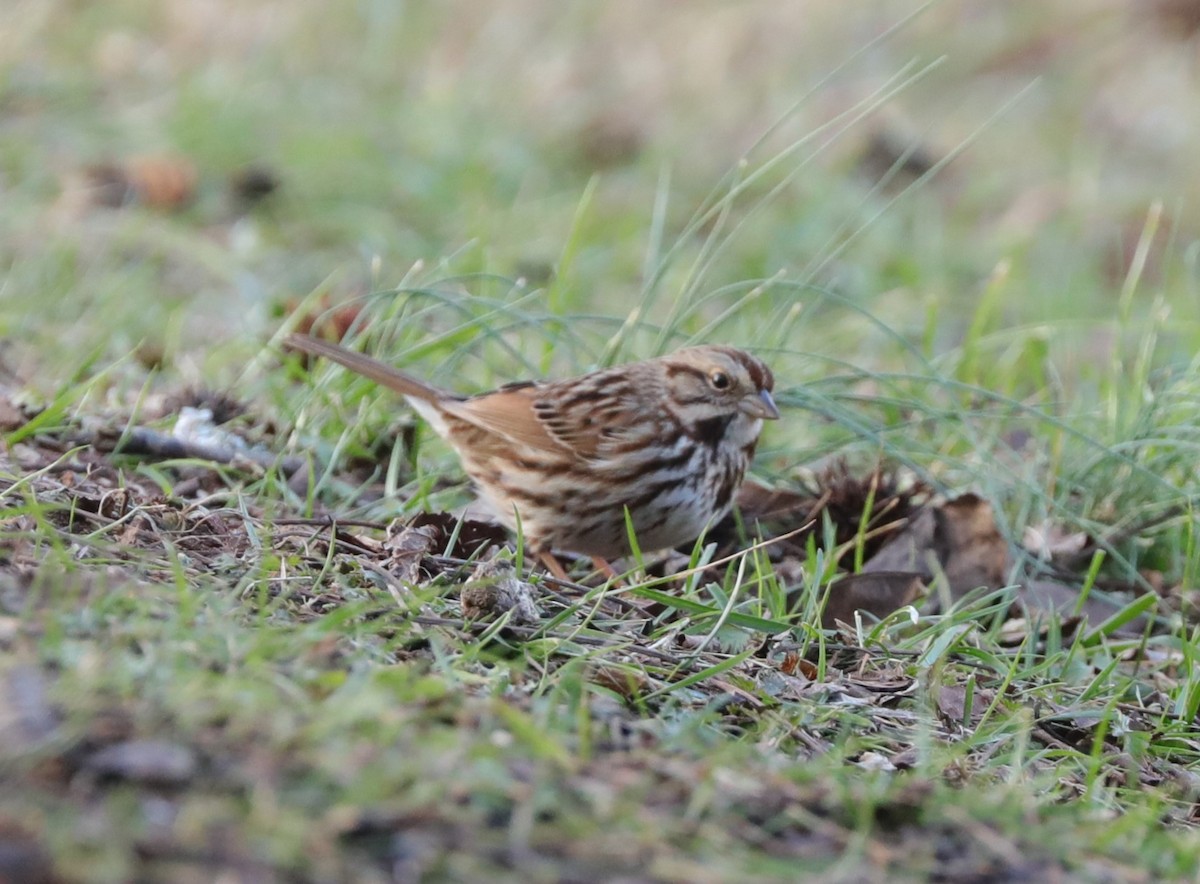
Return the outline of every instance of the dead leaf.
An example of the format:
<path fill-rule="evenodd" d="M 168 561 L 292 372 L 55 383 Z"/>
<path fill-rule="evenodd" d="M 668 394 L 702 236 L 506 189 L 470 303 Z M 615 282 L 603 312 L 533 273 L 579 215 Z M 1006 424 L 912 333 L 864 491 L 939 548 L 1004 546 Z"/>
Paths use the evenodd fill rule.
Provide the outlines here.
<path fill-rule="evenodd" d="M 945 575 L 952 598 L 957 599 L 979 587 L 996 588 L 1004 586 L 1008 568 L 1008 547 L 996 525 L 991 504 L 975 494 L 969 493 L 937 506 L 931 506 L 922 511 L 901 534 L 895 537 L 875 556 L 864 565 L 863 574 L 884 571 L 910 571 L 920 575 L 923 582 L 930 583 L 939 572 Z"/>
<path fill-rule="evenodd" d="M 862 573 L 883 572 L 905 572 L 918 573 L 926 580 L 932 580 L 934 573 L 931 563 L 939 563 L 945 559 L 946 552 L 937 533 L 938 520 L 932 508 L 927 508 L 919 513 L 908 524 L 901 533 L 892 538 L 877 554 L 865 561 Z"/>
<path fill-rule="evenodd" d="M 823 629 L 835 629 L 837 622 L 854 623 L 854 612 L 860 610 L 880 619 L 913 601 L 923 588 L 921 576 L 912 572 L 873 572 L 846 576 L 838 579 L 831 586 L 821 619 Z"/>
<path fill-rule="evenodd" d="M 335 304 L 328 293 L 323 293 L 301 314 L 295 316 L 293 330 L 300 334 L 307 334 L 337 343 L 341 342 L 352 329 L 367 327 L 362 301 L 354 300 Z M 283 304 L 282 310 L 285 316 L 292 317 L 300 308 L 299 302 L 292 300 Z M 305 367 L 310 364 L 311 356 L 290 351 Z"/>
<path fill-rule="evenodd" d="M 137 204 L 164 211 L 173 211 L 183 208 L 195 198 L 198 174 L 195 164 L 186 157 L 165 154 L 137 156 L 118 162 L 97 163 L 83 168 L 80 183 L 74 185 L 82 188 L 85 201 L 94 206 L 117 208 Z"/>
<path fill-rule="evenodd" d="M 905 770 L 910 769 L 916 766 L 920 759 L 920 750 L 915 746 L 909 746 L 891 755 L 890 762 L 899 770 Z"/>
<path fill-rule="evenodd" d="M 737 492 L 737 506 L 746 522 L 773 519 L 808 512 L 819 502 L 820 498 L 809 492 L 770 488 L 752 479 L 746 479 Z"/>
<path fill-rule="evenodd" d="M 996 525 L 991 504 L 975 494 L 967 494 L 946 503 L 940 509 L 942 518 L 939 526 L 949 552 L 943 567 L 953 597 L 958 598 L 970 591 L 981 587 L 996 588 L 1005 585 L 1009 560 L 1007 543 Z"/>
<path fill-rule="evenodd" d="M 1022 546 L 1032 554 L 1043 561 L 1071 561 L 1083 552 L 1091 544 L 1091 538 L 1084 532 L 1077 531 L 1073 532 L 1058 523 L 1044 522 L 1042 524 L 1026 526 L 1023 533 Z"/>
<path fill-rule="evenodd" d="M 937 710 L 946 723 L 958 727 L 963 725 L 966 712 L 966 700 L 967 690 L 965 685 L 957 684 L 939 684 L 934 686 L 934 697 Z"/>
<path fill-rule="evenodd" d="M 794 651 L 788 651 L 777 667 L 785 674 L 794 676 L 798 675 L 815 682 L 819 675 L 819 670 L 816 664 L 806 659 Z"/>
<path fill-rule="evenodd" d="M 864 555 L 871 558 L 920 508 L 930 491 L 923 483 L 880 463 L 867 472 L 856 471 L 843 459 L 836 459 L 815 473 L 807 487 L 798 490 L 769 488 L 751 480 L 743 483 L 737 495 L 737 508 L 744 525 L 756 525 L 764 538 L 790 533 L 811 522 L 814 530 L 826 518 L 833 524 L 837 543 L 846 543 L 860 536 L 865 523 L 868 532 L 864 542 Z M 803 555 L 809 532 L 803 532 L 769 547 L 773 559 L 786 558 L 789 553 Z M 730 515 L 709 534 L 722 548 L 736 538 L 736 520 Z M 864 510 L 870 510 L 864 520 Z"/>
<path fill-rule="evenodd" d="M 508 541 L 508 532 L 497 523 L 466 517 L 460 518 L 448 512 L 420 513 L 409 521 L 408 525 L 413 528 L 431 527 L 435 532 L 434 553 L 464 559 L 468 559 L 492 546 L 503 547 Z M 454 537 L 454 544 L 449 543 Z"/>
<path fill-rule="evenodd" d="M 432 526 L 414 527 L 396 520 L 389 525 L 382 547 L 385 557 L 380 564 L 400 582 L 410 584 L 419 582 L 421 575 L 421 568 L 424 558 L 435 551 L 438 531 Z"/>
<path fill-rule="evenodd" d="M 1028 621 L 1038 614 L 1056 614 L 1064 618 L 1064 624 L 1074 616 L 1080 595 L 1080 588 L 1048 580 L 1033 580 L 1019 588 L 1016 603 L 1024 609 Z M 1123 603 L 1096 592 L 1088 594 L 1080 612 L 1081 617 L 1092 627 L 1099 625 L 1121 609 Z M 1147 623 L 1145 615 L 1140 615 L 1113 630 L 1113 635 L 1121 637 L 1135 637 L 1143 634 Z"/>
<path fill-rule="evenodd" d="M 872 669 L 846 678 L 846 683 L 862 689 L 869 695 L 887 695 L 893 697 L 907 696 L 912 694 L 919 688 L 917 679 L 906 673 L 897 664 L 880 669 Z"/>

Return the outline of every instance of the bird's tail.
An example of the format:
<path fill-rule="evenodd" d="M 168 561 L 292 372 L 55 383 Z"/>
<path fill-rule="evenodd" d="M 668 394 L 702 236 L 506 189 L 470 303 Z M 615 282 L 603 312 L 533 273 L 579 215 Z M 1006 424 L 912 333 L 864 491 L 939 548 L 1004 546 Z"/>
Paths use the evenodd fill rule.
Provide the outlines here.
<path fill-rule="evenodd" d="M 412 399 L 429 402 L 458 398 L 452 394 L 375 359 L 333 343 L 307 335 L 292 334 L 285 339 L 284 344 L 286 348 L 329 359 Z"/>

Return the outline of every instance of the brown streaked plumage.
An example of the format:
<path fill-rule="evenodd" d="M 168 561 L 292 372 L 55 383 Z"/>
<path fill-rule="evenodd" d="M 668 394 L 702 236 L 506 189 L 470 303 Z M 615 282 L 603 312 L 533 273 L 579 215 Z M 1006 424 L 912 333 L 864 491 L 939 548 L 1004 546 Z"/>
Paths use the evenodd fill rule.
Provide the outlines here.
<path fill-rule="evenodd" d="M 745 351 L 723 346 L 692 346 L 669 355 L 562 380 L 515 383 L 469 398 L 445 391 L 369 357 L 317 338 L 292 334 L 285 343 L 292 349 L 331 359 L 398 392 L 455 448 L 487 507 L 512 530 L 519 523 L 533 550 L 544 557 L 555 549 L 608 559 L 629 552 L 625 513 L 628 509 L 639 547 L 651 551 L 689 543 L 728 512 L 755 449 L 763 421 L 780 417 L 772 397 L 773 377 L 766 365 Z"/>

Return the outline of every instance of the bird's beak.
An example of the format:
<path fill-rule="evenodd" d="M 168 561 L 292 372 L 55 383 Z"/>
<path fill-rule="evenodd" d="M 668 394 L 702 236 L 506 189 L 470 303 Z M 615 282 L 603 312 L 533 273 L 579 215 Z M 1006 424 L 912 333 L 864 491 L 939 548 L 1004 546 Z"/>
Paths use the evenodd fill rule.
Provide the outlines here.
<path fill-rule="evenodd" d="M 758 393 L 742 398 L 739 404 L 740 409 L 747 415 L 757 418 L 769 420 L 780 419 L 780 413 L 769 391 L 763 390 Z"/>

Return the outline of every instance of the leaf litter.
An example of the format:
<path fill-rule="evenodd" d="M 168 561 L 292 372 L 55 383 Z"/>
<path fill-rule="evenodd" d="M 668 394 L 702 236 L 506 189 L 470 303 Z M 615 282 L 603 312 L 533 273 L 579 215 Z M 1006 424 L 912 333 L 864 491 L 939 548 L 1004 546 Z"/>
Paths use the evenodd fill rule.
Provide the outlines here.
<path fill-rule="evenodd" d="M 193 745 L 128 720 L 119 708 L 97 713 L 82 731 L 66 729 L 50 676 L 28 662 L 47 624 L 29 613 L 36 587 L 54 579 L 43 562 L 46 543 L 61 546 L 96 575 L 92 595 L 186 579 L 239 585 L 248 612 L 265 605 L 305 623 L 359 604 L 361 617 L 386 619 L 384 661 L 433 664 L 446 647 L 473 647 L 492 655 L 523 655 L 542 679 L 583 662 L 582 678 L 594 688 L 592 761 L 574 768 L 570 790 L 588 806 L 604 805 L 615 783 L 657 778 L 652 801 L 673 811 L 694 799 L 695 765 L 681 758 L 662 769 L 642 756 L 663 740 L 655 717 L 701 711 L 728 733 L 757 733 L 793 759 L 844 751 L 846 763 L 877 772 L 902 772 L 924 764 L 926 739 L 971 747 L 951 781 L 985 775 L 989 741 L 971 739 L 981 729 L 1024 714 L 1030 739 L 1044 750 L 1033 768 L 1055 770 L 1055 755 L 1095 760 L 1061 769 L 1063 794 L 1086 794 L 1089 769 L 1112 788 L 1155 788 L 1177 796 L 1166 812 L 1173 825 L 1193 824 L 1200 784 L 1190 768 L 1200 744 L 1171 694 L 1191 675 L 1187 662 L 1146 641 L 1170 633 L 1147 605 L 1122 618 L 1130 603 L 1062 582 L 1013 568 L 1020 549 L 1001 533 L 990 502 L 973 493 L 946 498 L 882 465 L 858 475 L 838 461 L 795 492 L 748 485 L 740 499 L 740 522 L 717 525 L 707 559 L 688 569 L 665 568 L 641 590 L 631 574 L 614 583 L 591 574 L 571 583 L 517 570 L 511 542 L 500 527 L 465 515 L 433 512 L 384 523 L 338 519 L 334 509 L 264 508 L 240 491 L 239 483 L 273 469 L 295 476 L 287 462 L 235 456 L 250 450 L 224 430 L 184 449 L 129 443 L 157 432 L 134 427 L 119 433 L 35 433 L 0 451 L 0 498 L 5 508 L 0 567 L 0 645 L 15 661 L 0 669 L 0 727 L 7 759 L 38 759 L 26 776 L 95 793 L 121 781 L 156 793 L 184 790 L 221 765 L 211 746 Z M 729 836 L 761 843 L 761 822 L 771 820 L 770 851 L 797 858 L 834 857 L 856 837 L 842 807 L 817 785 L 760 775 L 752 783 L 726 784 L 725 809 L 750 829 Z M 365 805 L 339 809 L 332 828 L 341 844 L 421 873 L 449 850 L 471 849 L 505 864 L 514 857 L 453 814 Z M 896 820 L 888 800 L 875 809 L 883 825 L 869 847 L 879 868 L 897 867 L 915 839 L 934 838 L 933 866 L 946 875 L 1046 872 L 1058 866 L 996 845 L 997 832 L 932 831 L 918 823 L 922 798 Z M 1093 636 L 1103 623 L 1114 624 L 1096 640 L 1118 643 L 1098 658 L 1076 661 L 1098 678 L 1129 678 L 1117 708 L 1034 669 L 1015 679 L 1016 659 Z M 621 867 L 638 868 L 652 846 L 551 843 L 532 833 L 524 849 L 585 876 L 626 851 Z M 533 694 L 515 685 L 496 708 L 487 678 L 463 682 L 459 727 L 511 704 L 510 726 L 533 708 Z M 757 550 L 783 580 L 781 609 L 764 605 L 766 578 L 757 568 L 735 571 L 750 536 L 763 538 Z M 21 841 L 0 871 L 40 867 L 42 846 L 0 818 L 0 839 Z M 169 837 L 142 844 L 148 863 L 175 863 L 190 850 Z M 333 634 L 315 659 L 330 667 L 353 666 L 354 647 Z M 1035 555 L 1085 545 L 1071 535 L 1040 525 Z M 842 554 L 836 568 L 812 574 L 813 545 L 831 539 Z M 232 846 L 201 859 L 212 864 L 246 861 L 246 845 L 231 834 Z M 135 466 L 146 459 L 167 459 L 170 489 Z M 15 430 L 31 416 L 0 396 L 0 416 Z M 1154 753 L 1129 754 L 1132 733 L 1160 744 Z M 858 749 L 838 748 L 849 725 Z M 950 617 L 954 628 L 932 629 Z"/>

